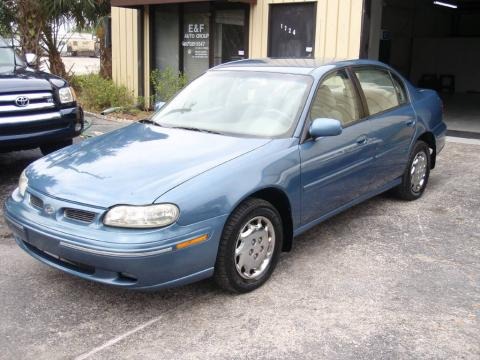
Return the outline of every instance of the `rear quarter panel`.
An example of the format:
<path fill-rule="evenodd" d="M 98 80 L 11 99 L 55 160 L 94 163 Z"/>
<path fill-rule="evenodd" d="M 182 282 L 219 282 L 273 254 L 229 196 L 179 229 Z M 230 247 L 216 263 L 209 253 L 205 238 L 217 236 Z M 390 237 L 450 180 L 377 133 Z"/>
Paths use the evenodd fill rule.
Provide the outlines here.
<path fill-rule="evenodd" d="M 443 103 L 436 91 L 428 89 L 418 89 L 410 85 L 410 92 L 413 106 L 417 116 L 417 126 L 415 140 L 421 135 L 426 132 L 430 132 L 434 134 L 436 142 L 436 150 L 438 154 L 443 149 L 445 142 L 445 138 L 447 127 L 443 120 Z"/>

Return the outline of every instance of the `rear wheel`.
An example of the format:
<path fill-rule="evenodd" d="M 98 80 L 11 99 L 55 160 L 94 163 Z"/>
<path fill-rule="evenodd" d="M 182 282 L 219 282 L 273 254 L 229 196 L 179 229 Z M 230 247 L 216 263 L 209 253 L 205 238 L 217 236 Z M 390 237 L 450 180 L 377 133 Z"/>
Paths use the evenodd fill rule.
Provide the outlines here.
<path fill-rule="evenodd" d="M 418 141 L 415 145 L 409 159 L 408 165 L 402 178 L 402 182 L 398 187 L 394 189 L 395 194 L 400 198 L 406 200 L 416 200 L 422 196 L 428 183 L 431 165 L 430 149 L 426 143 L 422 141 Z"/>
<path fill-rule="evenodd" d="M 47 144 L 40 146 L 40 149 L 43 155 L 47 155 L 53 152 L 63 148 L 67 146 L 72 145 L 73 141 L 72 139 L 68 140 L 67 140 L 59 142 Z"/>
<path fill-rule="evenodd" d="M 215 268 L 214 279 L 221 288 L 232 292 L 243 293 L 251 291 L 263 285 L 271 275 L 276 265 L 282 246 L 283 239 L 282 222 L 279 212 L 270 203 L 260 199 L 248 199 L 237 208 L 229 218 L 224 228 L 220 242 Z"/>

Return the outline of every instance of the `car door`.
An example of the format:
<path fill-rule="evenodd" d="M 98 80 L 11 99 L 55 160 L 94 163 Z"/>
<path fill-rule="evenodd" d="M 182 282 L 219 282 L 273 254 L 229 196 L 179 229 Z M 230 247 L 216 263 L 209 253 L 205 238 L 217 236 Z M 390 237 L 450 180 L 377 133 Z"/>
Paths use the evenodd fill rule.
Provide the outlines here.
<path fill-rule="evenodd" d="M 359 95 L 349 74 L 346 70 L 342 69 L 329 74 L 320 83 L 312 103 L 307 127 L 314 120 L 320 118 L 331 118 L 339 120 L 342 124 L 343 129 L 340 135 L 315 139 L 307 138 L 300 146 L 302 191 L 302 223 L 307 224 L 329 213 L 353 200 L 368 191 L 371 175 L 369 170 L 374 156 L 374 146 L 371 141 L 369 121 L 362 118 L 364 114 Z"/>
<path fill-rule="evenodd" d="M 416 119 L 416 114 L 409 101 L 405 86 L 401 79 L 386 68 L 369 66 L 365 67 L 353 68 L 353 72 L 358 80 L 365 105 L 368 110 L 372 141 L 376 144 L 374 167 L 374 176 L 372 180 L 372 189 L 378 189 L 402 175 L 408 160 L 410 144 L 414 135 Z"/>

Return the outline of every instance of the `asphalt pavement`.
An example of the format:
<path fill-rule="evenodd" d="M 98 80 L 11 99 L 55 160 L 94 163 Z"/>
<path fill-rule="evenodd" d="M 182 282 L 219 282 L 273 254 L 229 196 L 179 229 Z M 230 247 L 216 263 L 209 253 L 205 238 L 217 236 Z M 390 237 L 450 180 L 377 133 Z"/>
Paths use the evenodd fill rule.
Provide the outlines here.
<path fill-rule="evenodd" d="M 283 254 L 275 272 L 267 284 L 254 292 L 238 296 L 222 292 L 209 280 L 183 287 L 154 293 L 142 293 L 113 288 L 78 279 L 39 263 L 18 248 L 0 215 L 0 359 L 315 359 L 480 358 L 480 166 L 480 141 L 467 143 L 448 142 L 431 175 L 429 186 L 423 198 L 414 202 L 402 202 L 385 195 L 376 197 L 329 220 L 296 239 L 292 252 Z M 22 168 L 41 156 L 39 150 L 0 154 L 0 202 L 4 201 L 14 188 Z M 124 124 L 111 125 L 103 124 L 105 131 Z M 92 131 L 104 131 L 94 127 Z"/>

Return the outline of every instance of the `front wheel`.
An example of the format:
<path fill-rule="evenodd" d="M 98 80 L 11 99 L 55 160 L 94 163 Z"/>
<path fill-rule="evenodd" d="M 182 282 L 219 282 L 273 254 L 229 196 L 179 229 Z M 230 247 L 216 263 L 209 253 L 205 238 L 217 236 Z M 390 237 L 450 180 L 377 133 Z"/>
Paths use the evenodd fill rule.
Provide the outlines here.
<path fill-rule="evenodd" d="M 47 155 L 57 150 L 59 150 L 67 146 L 72 145 L 73 141 L 72 139 L 68 140 L 67 140 L 59 142 L 47 144 L 40 146 L 40 149 L 43 155 Z"/>
<path fill-rule="evenodd" d="M 228 291 L 240 293 L 248 292 L 258 288 L 266 282 L 275 268 L 282 246 L 283 239 L 282 220 L 280 214 L 269 202 L 259 199 L 248 199 L 239 206 L 228 219 L 223 231 L 219 247 L 215 268 L 214 279 L 220 287 Z"/>
<path fill-rule="evenodd" d="M 415 145 L 409 159 L 408 165 L 402 178 L 402 183 L 394 189 L 396 196 L 404 200 L 416 200 L 422 196 L 428 183 L 431 165 L 430 149 L 426 143 L 422 141 L 418 141 Z"/>

